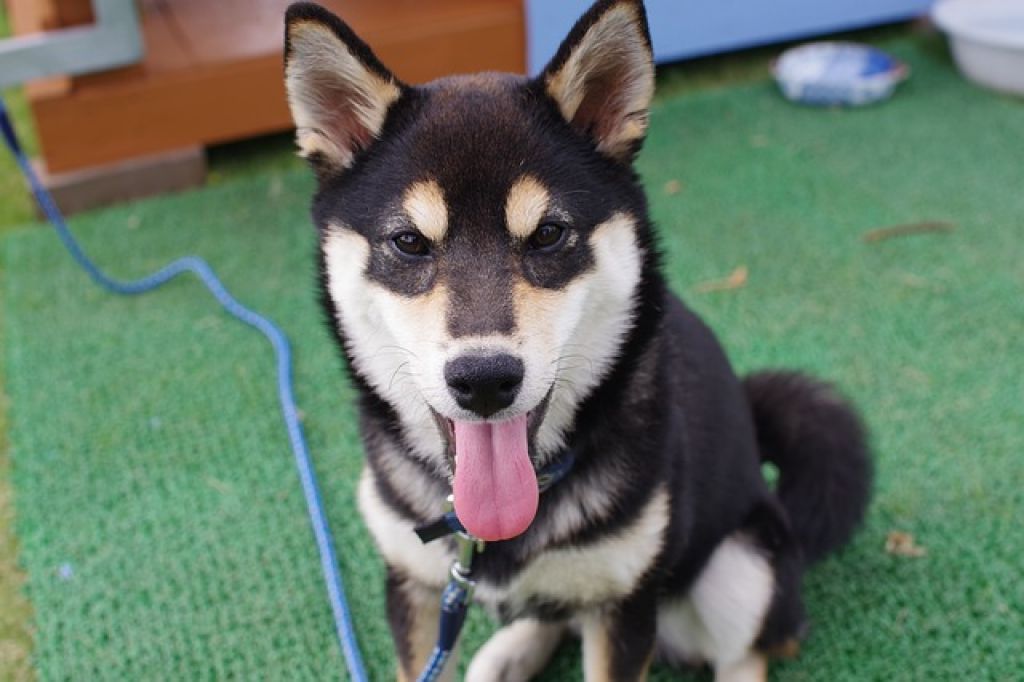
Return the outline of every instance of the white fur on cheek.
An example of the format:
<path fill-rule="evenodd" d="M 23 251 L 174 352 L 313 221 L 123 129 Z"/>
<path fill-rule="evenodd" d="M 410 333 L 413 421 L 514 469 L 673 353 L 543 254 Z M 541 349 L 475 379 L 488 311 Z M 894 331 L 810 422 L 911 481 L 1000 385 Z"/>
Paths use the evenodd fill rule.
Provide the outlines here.
<path fill-rule="evenodd" d="M 599 384 L 619 354 L 621 346 L 633 323 L 636 290 L 640 280 L 644 254 L 635 240 L 635 220 L 627 214 L 618 213 L 595 229 L 590 239 L 595 261 L 592 272 L 578 278 L 563 292 L 552 294 L 548 314 L 519 318 L 531 320 L 524 336 L 533 337 L 558 349 L 557 382 L 552 393 L 547 416 L 538 434 L 538 445 L 541 452 L 548 453 L 564 447 L 564 435 L 572 421 L 579 403 Z"/>
<path fill-rule="evenodd" d="M 351 230 L 335 226 L 330 229 L 323 245 L 327 270 L 328 292 L 338 311 L 340 325 L 356 370 L 382 397 L 394 407 L 411 442 L 421 456 L 442 468 L 443 443 L 436 424 L 417 382 L 429 366 L 442 361 L 432 360 L 434 344 L 429 342 L 439 331 L 428 310 L 417 315 L 407 314 L 418 307 L 368 280 L 365 273 L 371 248 L 365 238 Z"/>
<path fill-rule="evenodd" d="M 598 227 L 591 239 L 597 263 L 596 269 L 600 276 L 604 297 L 612 304 L 630 303 L 640 278 L 643 261 L 643 253 L 636 242 L 635 221 L 628 215 L 620 213 Z"/>

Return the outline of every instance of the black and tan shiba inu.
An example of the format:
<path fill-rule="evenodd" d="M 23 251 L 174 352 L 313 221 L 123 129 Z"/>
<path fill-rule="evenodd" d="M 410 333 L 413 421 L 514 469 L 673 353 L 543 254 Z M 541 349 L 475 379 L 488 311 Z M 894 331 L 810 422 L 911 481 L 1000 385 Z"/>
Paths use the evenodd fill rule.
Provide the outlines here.
<path fill-rule="evenodd" d="M 295 4 L 287 13 L 286 82 L 300 149 L 319 177 L 312 212 L 319 234 L 323 300 L 357 386 L 367 465 L 360 486 L 360 508 L 387 564 L 387 608 L 402 680 L 416 677 L 436 637 L 439 595 L 454 555 L 450 539 L 423 545 L 412 529 L 436 517 L 450 493 L 463 526 L 488 544 L 475 563 L 476 597 L 505 624 L 471 660 L 468 680 L 525 680 L 540 672 L 566 631 L 581 635 L 586 680 L 642 680 L 655 654 L 671 663 L 708 662 L 719 680 L 763 680 L 769 654 L 792 649 L 805 630 L 799 587 L 805 566 L 848 541 L 866 507 L 871 469 L 859 421 L 851 409 L 823 383 L 794 373 L 760 373 L 738 381 L 711 331 L 666 288 L 644 195 L 631 164 L 645 136 L 654 77 L 650 40 L 641 0 L 601 0 L 577 23 L 548 67 L 536 78 L 494 73 L 446 78 L 416 88 L 400 82 L 341 20 L 314 4 Z M 559 484 L 540 494 L 536 472 L 572 454 L 576 464 Z M 782 474 L 774 491 L 761 476 L 763 461 L 775 462 Z"/>

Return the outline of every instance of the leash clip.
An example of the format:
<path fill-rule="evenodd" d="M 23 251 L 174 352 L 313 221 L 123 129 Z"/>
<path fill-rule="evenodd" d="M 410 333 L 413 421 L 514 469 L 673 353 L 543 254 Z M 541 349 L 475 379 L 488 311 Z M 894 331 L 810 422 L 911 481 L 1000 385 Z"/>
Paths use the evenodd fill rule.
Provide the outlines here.
<path fill-rule="evenodd" d="M 443 506 L 446 519 L 453 516 L 458 527 L 454 531 L 457 550 L 456 557 L 451 566 L 451 574 L 452 580 L 467 588 L 471 593 L 476 583 L 471 579 L 474 556 L 483 552 L 486 545 L 485 541 L 470 535 L 454 515 L 454 506 L 453 495 L 449 495 L 446 499 Z"/>
<path fill-rule="evenodd" d="M 456 644 L 467 614 L 477 582 L 472 577 L 474 556 L 484 550 L 486 542 L 472 536 L 462 527 L 454 513 L 453 497 L 449 495 L 443 506 L 444 512 L 441 518 L 416 530 L 422 541 L 426 542 L 454 533 L 458 552 L 450 567 L 450 579 L 442 594 L 438 637 L 436 645 L 426 667 L 417 679 L 417 682 L 434 682 L 439 679 Z"/>
<path fill-rule="evenodd" d="M 451 567 L 451 574 L 453 579 L 472 588 L 476 584 L 471 578 L 473 561 L 476 554 L 484 552 L 485 542 L 464 532 L 456 533 L 457 556 Z"/>

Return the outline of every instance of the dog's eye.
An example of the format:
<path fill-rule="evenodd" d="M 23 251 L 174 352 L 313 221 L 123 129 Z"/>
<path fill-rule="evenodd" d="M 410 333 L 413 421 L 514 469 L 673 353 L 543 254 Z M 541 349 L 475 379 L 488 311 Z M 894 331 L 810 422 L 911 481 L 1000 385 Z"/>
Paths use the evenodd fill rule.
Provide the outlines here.
<path fill-rule="evenodd" d="M 428 241 L 421 235 L 415 232 L 407 231 L 398 234 L 391 238 L 392 243 L 397 250 L 402 254 L 406 256 L 417 257 L 422 257 L 428 255 L 430 250 Z"/>
<path fill-rule="evenodd" d="M 548 223 L 540 226 L 530 237 L 528 243 L 529 247 L 534 250 L 545 251 L 551 251 L 555 250 L 562 245 L 566 232 L 565 228 L 560 225 L 552 223 Z"/>

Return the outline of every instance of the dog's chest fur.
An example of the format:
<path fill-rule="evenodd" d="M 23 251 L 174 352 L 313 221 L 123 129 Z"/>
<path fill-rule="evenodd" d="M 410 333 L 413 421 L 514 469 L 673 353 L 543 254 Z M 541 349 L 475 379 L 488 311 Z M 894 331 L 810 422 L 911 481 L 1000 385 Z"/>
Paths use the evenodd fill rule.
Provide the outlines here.
<path fill-rule="evenodd" d="M 612 529 L 580 542 L 573 542 L 587 520 L 614 512 L 606 497 L 588 484 L 573 486 L 570 482 L 557 501 L 543 510 L 542 524 L 515 543 L 492 544 L 476 559 L 477 598 L 505 620 L 527 614 L 562 615 L 620 598 L 632 591 L 660 554 L 669 520 L 670 497 L 664 486 L 655 490 L 627 523 L 616 522 Z M 369 466 L 365 471 L 359 487 L 360 508 L 381 551 L 388 563 L 424 585 L 440 587 L 447 582 L 449 569 L 456 555 L 453 540 L 439 540 L 426 544 L 420 542 L 409 519 L 402 516 L 384 497 L 395 494 L 394 488 L 382 496 L 380 480 Z M 396 483 L 406 487 L 414 482 L 408 477 Z M 383 486 L 391 487 L 397 482 L 393 480 Z M 427 510 L 424 504 L 417 514 Z"/>

